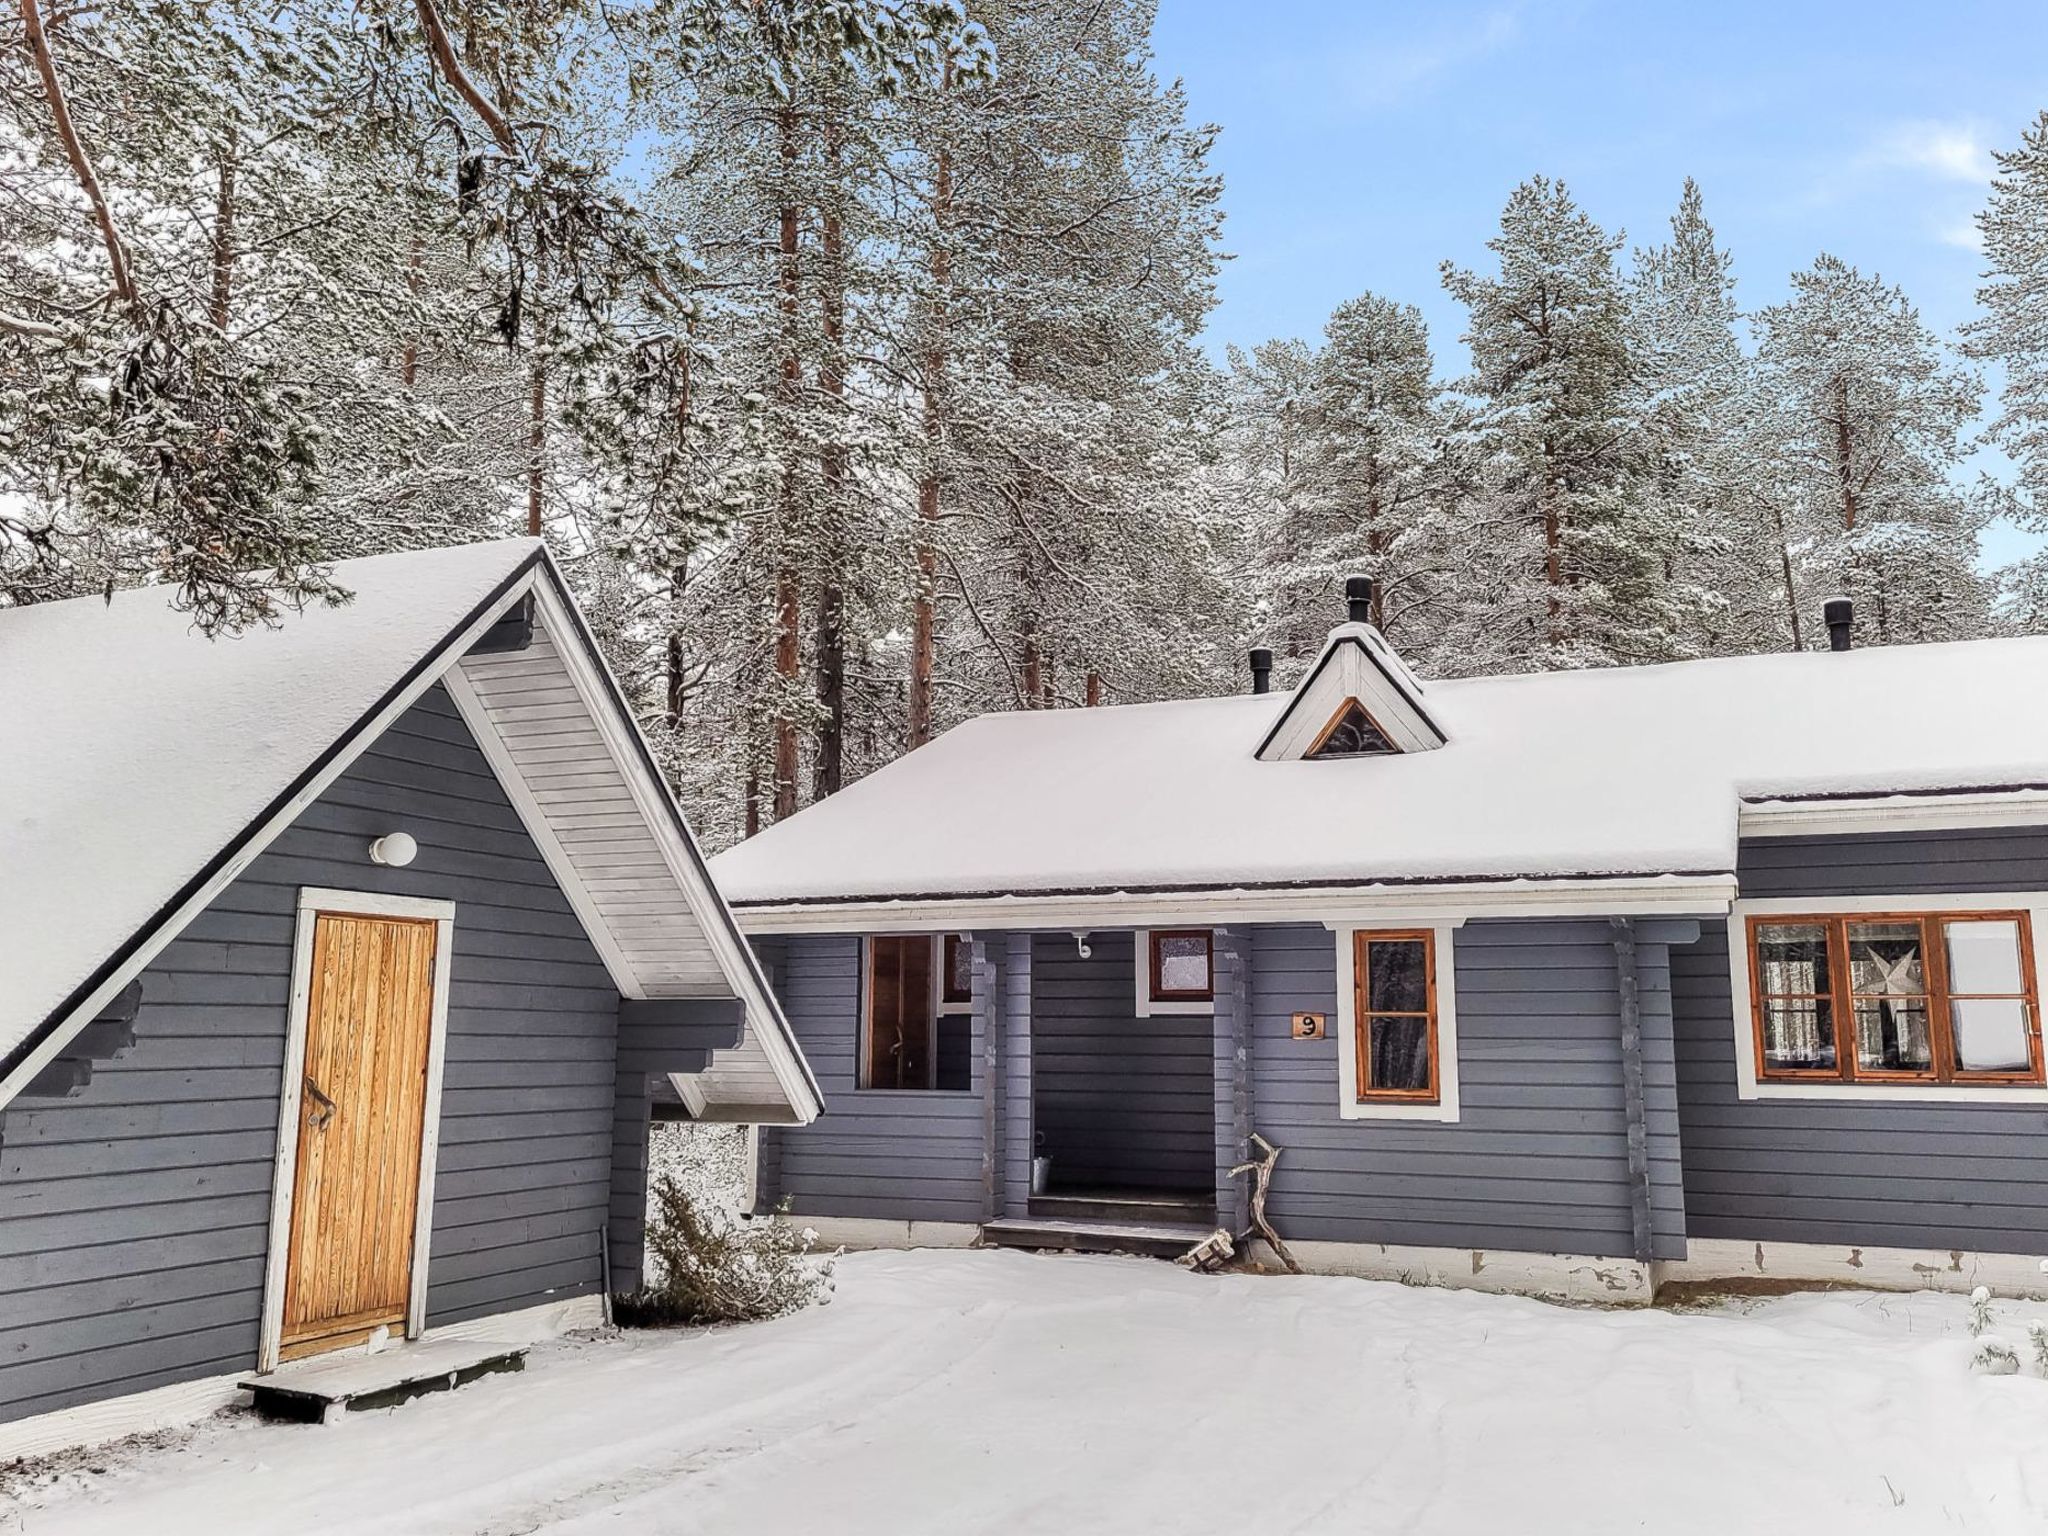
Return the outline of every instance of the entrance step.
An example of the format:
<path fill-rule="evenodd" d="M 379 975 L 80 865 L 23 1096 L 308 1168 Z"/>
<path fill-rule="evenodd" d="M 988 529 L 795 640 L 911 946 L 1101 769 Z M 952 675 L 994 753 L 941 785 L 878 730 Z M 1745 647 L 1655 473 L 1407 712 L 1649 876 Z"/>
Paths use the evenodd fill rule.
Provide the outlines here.
<path fill-rule="evenodd" d="M 1179 1194 L 1170 1192 L 1126 1191 L 1057 1192 L 1029 1197 L 1028 1210 L 1031 1217 L 1069 1219 L 1123 1224 L 1161 1222 L 1202 1224 L 1213 1228 L 1215 1217 L 1214 1197 L 1207 1193 Z"/>
<path fill-rule="evenodd" d="M 982 1224 L 983 1240 L 993 1246 L 1035 1250 L 1070 1250 L 1101 1253 L 1123 1253 L 1166 1259 L 1178 1258 L 1214 1233 L 1213 1225 L 1182 1222 L 1128 1222 L 1035 1217 L 1007 1218 Z"/>
<path fill-rule="evenodd" d="M 390 1407 L 430 1392 L 452 1389 L 485 1374 L 522 1370 L 529 1347 L 490 1340 L 450 1339 L 410 1343 L 371 1354 L 322 1355 L 290 1362 L 271 1372 L 251 1377 L 238 1384 L 253 1394 L 255 1410 L 269 1417 L 312 1423 L 330 1421 L 346 1410 Z"/>

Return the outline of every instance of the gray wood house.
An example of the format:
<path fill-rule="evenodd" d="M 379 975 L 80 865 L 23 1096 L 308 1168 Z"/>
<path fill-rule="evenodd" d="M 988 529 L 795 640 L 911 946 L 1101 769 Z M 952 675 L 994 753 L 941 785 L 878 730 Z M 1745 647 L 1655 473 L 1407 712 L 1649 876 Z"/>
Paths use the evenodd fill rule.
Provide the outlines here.
<path fill-rule="evenodd" d="M 2048 890 L 2048 639 L 1851 649 L 1848 605 L 1830 604 L 1830 651 L 1425 684 L 1393 653 L 1355 582 L 1353 609 L 1288 693 L 1267 692 L 1271 655 L 1253 653 L 1253 691 L 1233 698 L 983 716 L 712 861 L 824 1086 L 829 1113 L 814 1129 L 763 1134 L 758 1189 L 842 1242 L 1171 1248 L 1217 1224 L 1244 1229 L 1247 1180 L 1231 1177 L 1255 1130 L 1280 1147 L 1268 1210 L 1309 1268 L 1635 1302 L 1665 1280 L 1747 1276 L 2039 1289 L 2048 1248 L 2048 1129 L 2035 959 Z"/>
<path fill-rule="evenodd" d="M 354 601 L 232 639 L 206 641 L 157 589 L 2 611 L 0 615 L 0 1458 L 128 1431 L 216 1407 L 254 1372 L 390 1343 L 393 1360 L 440 1341 L 525 1339 L 600 1319 L 604 1295 L 638 1279 L 649 1115 L 657 1090 L 702 1118 L 800 1125 L 822 1108 L 816 1084 L 555 567 L 535 540 L 345 561 L 336 571 Z"/>

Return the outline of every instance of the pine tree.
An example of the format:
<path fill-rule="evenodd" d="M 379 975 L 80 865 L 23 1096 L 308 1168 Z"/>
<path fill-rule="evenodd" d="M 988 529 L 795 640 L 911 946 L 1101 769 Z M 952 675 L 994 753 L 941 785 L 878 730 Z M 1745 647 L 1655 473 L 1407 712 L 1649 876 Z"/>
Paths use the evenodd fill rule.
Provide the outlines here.
<path fill-rule="evenodd" d="M 1443 266 L 1443 286 L 1468 309 L 1474 372 L 1464 386 L 1478 407 L 1470 445 L 1482 464 L 1481 517 L 1513 539 L 1513 547 L 1486 549 L 1485 558 L 1511 564 L 1512 581 L 1468 623 L 1470 662 L 1484 668 L 1529 664 L 1578 665 L 1664 656 L 1671 648 L 1671 618 L 1664 602 L 1662 558 L 1667 539 L 1645 507 L 1643 443 L 1628 413 L 1631 379 L 1624 286 L 1614 260 L 1621 241 L 1608 235 L 1574 202 L 1564 184 L 1537 176 L 1514 190 L 1489 248 L 1499 260 L 1497 277 Z"/>
<path fill-rule="evenodd" d="M 1977 374 L 1951 361 L 1902 291 L 1825 254 L 1809 270 L 1793 275 L 1793 298 L 1756 314 L 1760 403 L 1747 470 L 1748 482 L 1786 528 L 1785 546 L 1796 551 L 1798 607 L 1810 616 L 1837 589 L 1856 601 L 1863 639 L 1886 643 L 1962 638 L 1982 632 L 1988 618 L 1989 589 L 1974 567 L 1981 513 L 1954 480 L 1983 391 Z"/>

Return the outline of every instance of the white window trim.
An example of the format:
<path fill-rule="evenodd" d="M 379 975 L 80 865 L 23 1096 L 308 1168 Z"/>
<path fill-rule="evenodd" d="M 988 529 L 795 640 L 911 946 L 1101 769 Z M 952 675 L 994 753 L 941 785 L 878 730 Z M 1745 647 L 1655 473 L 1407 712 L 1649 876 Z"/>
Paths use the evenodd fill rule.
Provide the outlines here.
<path fill-rule="evenodd" d="M 1134 1011 L 1137 1018 L 1176 1016 L 1214 1016 L 1215 954 L 1214 930 L 1211 928 L 1210 968 L 1211 998 L 1207 1000 L 1156 1000 L 1152 998 L 1150 970 L 1151 929 L 1136 929 L 1134 933 L 1133 965 L 1134 973 Z M 1189 923 L 1187 928 L 1202 928 L 1205 924 Z"/>
<path fill-rule="evenodd" d="M 273 1371 L 279 1362 L 292 1218 L 310 997 L 312 953 L 317 915 L 323 912 L 433 920 L 437 925 L 421 1146 L 405 1337 L 417 1340 L 425 1330 L 434 1191 L 446 1048 L 455 902 L 311 887 L 299 891 L 287 1025 L 287 1054 L 284 1062 L 259 1347 L 258 1371 Z"/>
<path fill-rule="evenodd" d="M 2037 945 L 2048 923 L 2048 893 L 2007 891 L 1849 898 L 1770 898 L 1735 901 L 1726 920 L 1738 1099 L 1773 1100 L 2048 1104 L 2048 1085 L 2010 1085 L 1840 1083 L 1758 1080 L 1746 920 L 1756 916 L 1826 916 L 1865 913 L 1940 913 L 1958 911 L 2025 910 Z"/>
<path fill-rule="evenodd" d="M 1454 951 L 1454 934 L 1464 919 L 1411 923 L 1376 919 L 1325 924 L 1335 935 L 1336 955 L 1338 1062 L 1337 1098 L 1340 1117 L 1349 1120 L 1396 1120 L 1455 1123 L 1460 1119 L 1459 1072 Z M 1439 1094 L 1437 1102 L 1428 1104 L 1357 1100 L 1354 1090 L 1357 1080 L 1355 982 L 1356 934 L 1425 929 L 1433 933 L 1436 976 L 1436 1048 L 1438 1056 Z"/>

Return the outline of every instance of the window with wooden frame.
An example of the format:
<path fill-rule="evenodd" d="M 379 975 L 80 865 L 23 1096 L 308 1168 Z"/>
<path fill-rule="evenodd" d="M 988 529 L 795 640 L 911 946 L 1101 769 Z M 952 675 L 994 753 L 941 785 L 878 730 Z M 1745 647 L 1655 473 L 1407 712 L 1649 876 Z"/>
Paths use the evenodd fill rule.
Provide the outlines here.
<path fill-rule="evenodd" d="M 1208 929 L 1181 929 L 1173 930 L 1150 930 L 1148 937 L 1148 996 L 1151 1003 L 1212 1003 L 1214 996 L 1213 959 L 1213 932 Z"/>
<path fill-rule="evenodd" d="M 2030 924 L 2027 911 L 1751 915 L 1747 931 L 1756 1073 L 1759 1081 L 1882 1084 L 2039 1084 L 2044 1078 Z"/>
<path fill-rule="evenodd" d="M 968 935 L 877 935 L 866 940 L 859 1077 L 861 1089 L 965 1091 L 971 1086 L 971 1046 L 973 995 L 973 945 Z"/>
<path fill-rule="evenodd" d="M 1391 931 L 1360 931 L 1354 934 L 1353 997 L 1355 1092 L 1358 1103 L 1434 1104 L 1440 1095 L 1435 936 L 1431 929 Z"/>
<path fill-rule="evenodd" d="M 1356 698 L 1347 698 L 1316 738 L 1304 756 L 1308 760 L 1329 760 L 1375 755 L 1396 755 L 1400 750 Z"/>

